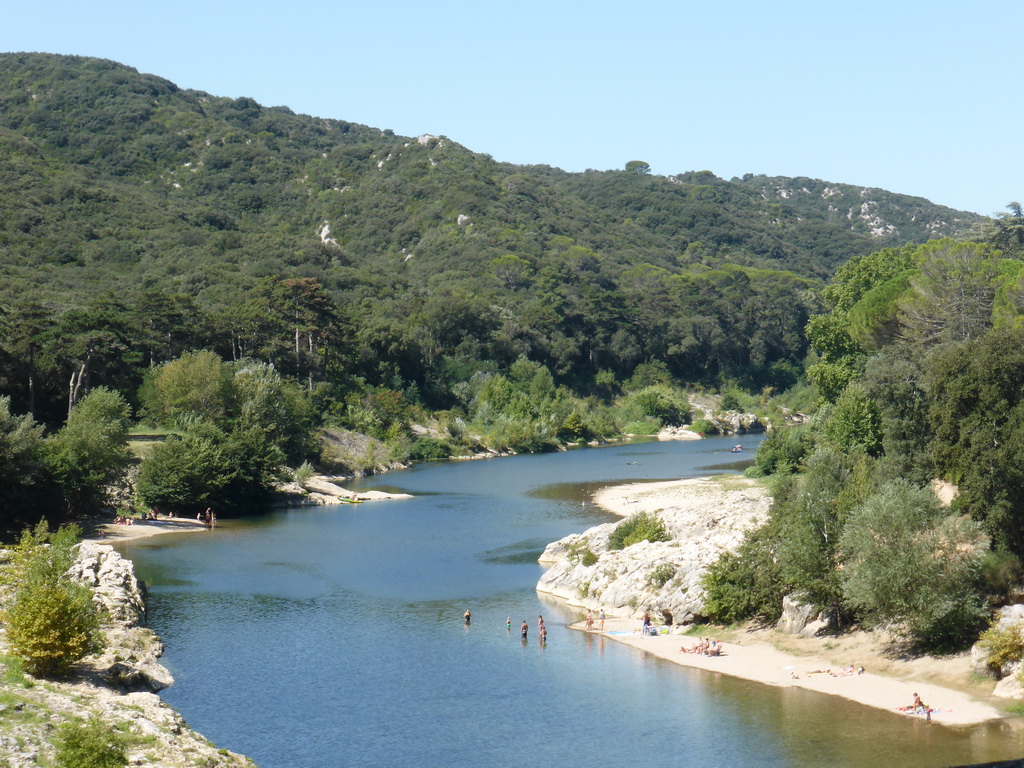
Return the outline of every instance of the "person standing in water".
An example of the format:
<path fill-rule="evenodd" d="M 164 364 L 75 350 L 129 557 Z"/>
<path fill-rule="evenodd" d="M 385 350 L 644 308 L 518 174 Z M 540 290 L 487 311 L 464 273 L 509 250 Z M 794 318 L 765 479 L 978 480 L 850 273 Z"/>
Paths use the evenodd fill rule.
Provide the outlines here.
<path fill-rule="evenodd" d="M 521 637 L 525 640 L 528 635 L 528 625 L 525 619 L 524 619 L 521 626 Z"/>
<path fill-rule="evenodd" d="M 468 626 L 471 622 L 471 613 L 469 609 L 467 609 L 464 614 L 464 623 Z"/>
<path fill-rule="evenodd" d="M 511 627 L 511 618 L 507 616 L 506 624 L 506 628 L 510 633 Z"/>

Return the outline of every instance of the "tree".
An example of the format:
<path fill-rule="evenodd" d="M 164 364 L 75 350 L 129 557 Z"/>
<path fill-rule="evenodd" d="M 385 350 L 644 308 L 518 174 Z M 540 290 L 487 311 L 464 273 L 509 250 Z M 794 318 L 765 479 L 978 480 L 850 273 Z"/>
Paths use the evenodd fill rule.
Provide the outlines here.
<path fill-rule="evenodd" d="M 942 342 L 961 341 L 980 336 L 991 327 L 997 274 L 992 256 L 987 246 L 945 239 L 930 242 L 920 247 L 914 254 L 920 269 L 910 280 L 910 289 L 900 301 L 900 319 L 904 338 L 926 346 Z"/>
<path fill-rule="evenodd" d="M 0 397 L 0 530 L 5 528 L 26 515 L 28 509 L 39 506 L 40 498 L 46 499 L 49 494 L 45 492 L 49 484 L 45 471 L 43 428 L 35 423 L 29 415 L 16 416 L 10 412 L 10 397 Z"/>
<path fill-rule="evenodd" d="M 983 524 L 999 548 L 1024 557 L 1024 466 L 1020 458 L 1024 453 L 1024 329 L 996 329 L 982 338 L 943 346 L 926 358 L 924 379 L 928 393 L 929 420 L 934 436 L 931 445 L 930 458 L 938 475 L 958 485 L 960 490 L 957 505 Z"/>
<path fill-rule="evenodd" d="M 841 583 L 840 540 L 851 509 L 866 497 L 870 483 L 871 464 L 862 452 L 841 453 L 833 449 L 818 449 L 808 460 L 806 473 L 783 482 L 776 490 L 772 516 L 777 528 L 779 540 L 777 553 L 780 572 L 784 581 L 803 594 L 812 602 L 841 612 L 843 603 Z"/>
<path fill-rule="evenodd" d="M 121 478 L 133 459 L 126 442 L 130 410 L 123 397 L 119 394 L 101 387 L 92 391 L 75 406 L 65 426 L 46 442 L 46 463 L 63 496 L 66 513 L 79 514 L 97 511 L 108 502 L 107 487 Z"/>
<path fill-rule="evenodd" d="M 834 312 L 847 313 L 871 290 L 914 268 L 914 256 L 915 246 L 908 245 L 901 248 L 885 248 L 865 256 L 855 256 L 841 266 L 823 292 L 824 299 Z"/>
<path fill-rule="evenodd" d="M 626 172 L 641 176 L 650 174 L 651 170 L 649 163 L 641 160 L 631 160 L 626 163 L 625 168 Z"/>
<path fill-rule="evenodd" d="M 1024 209 L 1019 202 L 1011 201 L 1006 205 L 1007 211 L 995 213 L 995 227 L 988 239 L 992 244 L 1008 255 L 1019 255 L 1024 254 Z"/>
<path fill-rule="evenodd" d="M 532 270 L 529 262 L 513 254 L 506 254 L 491 261 L 491 267 L 503 288 L 512 289 L 519 287 L 527 283 Z"/>
<path fill-rule="evenodd" d="M 883 487 L 852 512 L 842 535 L 840 546 L 844 557 L 843 588 L 845 600 L 872 624 L 891 624 L 903 630 L 911 638 L 932 648 L 952 648 L 967 637 L 973 636 L 986 612 L 986 606 L 978 586 L 982 563 L 989 542 L 976 522 L 944 511 L 930 490 L 915 487 L 904 481 L 894 481 Z"/>
<path fill-rule="evenodd" d="M 847 386 L 831 408 L 822 426 L 822 435 L 826 443 L 830 444 L 843 453 L 847 453 L 859 450 L 876 457 L 881 451 L 883 436 L 881 416 L 878 407 L 859 384 L 855 382 Z"/>
<path fill-rule="evenodd" d="M 13 603 L 3 616 L 11 652 L 23 660 L 26 671 L 34 675 L 59 677 L 67 674 L 75 663 L 87 655 L 101 650 L 98 610 L 87 587 L 71 580 L 66 573 L 75 558 L 73 548 L 81 531 L 75 526 L 65 527 L 49 535 L 44 522 L 35 532 L 27 531 L 23 533 L 14 576 L 21 585 L 15 594 Z"/>
<path fill-rule="evenodd" d="M 172 435 L 164 442 L 155 446 L 149 456 L 142 461 L 136 487 L 140 499 L 145 505 L 188 512 L 205 509 L 210 506 L 219 506 L 225 499 L 225 490 L 236 477 L 238 470 L 227 447 L 227 437 L 221 429 L 207 422 L 196 422 L 180 436 Z"/>
<path fill-rule="evenodd" d="M 230 401 L 230 379 L 228 371 L 219 356 L 210 351 L 187 352 L 175 360 L 158 366 L 147 377 L 140 394 L 147 417 L 158 424 L 168 423 L 177 416 L 192 415 L 215 421 L 224 417 L 228 410 Z"/>

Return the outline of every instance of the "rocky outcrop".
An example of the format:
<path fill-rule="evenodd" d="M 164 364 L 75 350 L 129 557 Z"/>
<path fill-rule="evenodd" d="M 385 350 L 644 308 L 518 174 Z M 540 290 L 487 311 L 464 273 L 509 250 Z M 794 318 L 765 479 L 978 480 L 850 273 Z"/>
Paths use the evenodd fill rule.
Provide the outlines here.
<path fill-rule="evenodd" d="M 537 590 L 562 598 L 573 605 L 596 611 L 603 608 L 608 616 L 637 617 L 647 610 L 659 615 L 666 610 L 672 614 L 675 623 L 685 623 L 703 615 L 705 593 L 701 581 L 708 568 L 723 552 L 735 550 L 750 530 L 766 520 L 770 500 L 764 489 L 740 478 L 724 480 L 696 480 L 687 482 L 685 494 L 675 493 L 670 503 L 653 513 L 662 521 L 670 540 L 662 542 L 641 542 L 617 551 L 608 548 L 609 537 L 619 522 L 604 524 L 549 544 L 539 561 L 551 566 L 540 579 Z"/>
<path fill-rule="evenodd" d="M 766 430 L 766 425 L 755 414 L 736 411 L 709 411 L 704 412 L 703 420 L 713 425 L 716 431 L 721 434 L 730 435 L 754 432 L 762 432 Z"/>
<path fill-rule="evenodd" d="M 776 629 L 784 633 L 798 635 L 804 637 L 813 637 L 830 631 L 834 631 L 836 627 L 836 618 L 833 613 L 809 602 L 801 595 L 794 594 L 784 596 L 782 604 L 782 614 L 776 625 Z"/>
<path fill-rule="evenodd" d="M 338 478 L 316 475 L 306 479 L 303 483 L 293 482 L 279 485 L 277 489 L 281 504 L 294 505 L 329 505 L 346 503 L 354 499 L 365 501 L 372 501 L 390 499 L 411 498 L 410 494 L 399 494 L 380 491 L 366 491 L 354 492 L 338 484 Z"/>
<path fill-rule="evenodd" d="M 998 667 L 993 667 L 989 657 L 989 651 L 981 641 L 971 647 L 971 671 L 978 675 L 992 677 L 998 680 L 992 695 L 1007 698 L 1024 698 L 1024 686 L 1021 679 L 1023 662 L 1019 660 L 1008 660 Z M 997 614 L 992 626 L 996 630 L 1017 632 L 1024 638 L 1024 605 L 1016 604 L 1002 608 Z"/>
<path fill-rule="evenodd" d="M 702 435 L 687 428 L 683 427 L 675 427 L 669 426 L 664 428 L 657 434 L 658 440 L 697 440 L 702 439 Z"/>
<path fill-rule="evenodd" d="M 124 733 L 130 765 L 152 765 L 168 768 L 203 766 L 210 768 L 253 768 L 250 759 L 217 747 L 187 726 L 182 717 L 154 693 L 174 682 L 172 676 L 158 661 L 164 647 L 157 636 L 142 625 L 145 617 L 144 593 L 130 561 L 124 559 L 109 546 L 83 543 L 69 574 L 92 588 L 95 600 L 104 610 L 105 651 L 80 663 L 70 678 L 38 684 L 9 665 L 6 675 L 0 675 L 0 763 L 7 768 L 30 768 L 54 763 L 53 739 L 59 724 L 95 716 Z M 0 632 L 0 655 L 8 652 Z"/>

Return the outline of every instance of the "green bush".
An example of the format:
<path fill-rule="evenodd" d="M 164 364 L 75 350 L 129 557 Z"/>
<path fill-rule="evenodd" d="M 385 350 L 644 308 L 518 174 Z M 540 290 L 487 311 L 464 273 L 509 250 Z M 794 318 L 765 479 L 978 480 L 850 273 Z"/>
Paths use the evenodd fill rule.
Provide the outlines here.
<path fill-rule="evenodd" d="M 452 453 L 451 446 L 445 441 L 427 436 L 419 436 L 412 443 L 409 449 L 409 458 L 413 460 L 432 460 L 448 458 Z"/>
<path fill-rule="evenodd" d="M 777 621 L 781 614 L 783 598 L 789 586 L 783 582 L 776 555 L 776 535 L 771 524 L 754 531 L 735 553 L 724 553 L 708 570 L 701 581 L 706 591 L 704 612 L 711 620 L 727 624 L 757 617 L 768 624 Z"/>
<path fill-rule="evenodd" d="M 761 443 L 754 457 L 754 464 L 749 475 L 756 477 L 779 474 L 784 475 L 796 472 L 810 451 L 811 439 L 807 427 L 774 428 Z"/>
<path fill-rule="evenodd" d="M 581 564 L 588 567 L 594 565 L 598 561 L 598 557 L 590 548 L 588 539 L 584 538 L 568 546 L 567 551 L 567 559 L 572 565 Z"/>
<path fill-rule="evenodd" d="M 690 426 L 690 430 L 703 435 L 716 434 L 719 432 L 718 428 L 714 423 L 702 418 L 694 421 Z"/>
<path fill-rule="evenodd" d="M 640 512 L 626 519 L 615 528 L 609 538 L 609 548 L 613 550 L 621 550 L 631 545 L 645 540 L 650 542 L 665 541 L 669 539 L 662 522 L 657 516 L 644 512 Z"/>
<path fill-rule="evenodd" d="M 622 404 L 626 417 L 636 421 L 647 420 L 658 420 L 661 424 L 680 425 L 688 421 L 690 414 L 690 405 L 684 393 L 673 387 L 661 384 L 646 387 L 638 391 L 630 393 L 624 400 Z"/>
<path fill-rule="evenodd" d="M 659 589 L 665 586 L 669 581 L 675 577 L 676 569 L 671 563 L 661 563 L 652 570 L 648 576 L 648 583 L 653 587 Z"/>
<path fill-rule="evenodd" d="M 979 636 L 978 643 L 985 652 L 985 664 L 994 671 L 1000 670 L 1006 663 L 1021 661 L 1024 657 L 1024 638 L 1018 625 L 1003 627 L 993 625 Z"/>
<path fill-rule="evenodd" d="M 312 466 L 309 462 L 302 462 L 304 463 L 294 470 L 293 476 L 295 482 L 302 486 L 307 482 L 314 473 L 314 470 Z"/>
<path fill-rule="evenodd" d="M 126 745 L 123 736 L 114 728 L 106 724 L 95 715 L 84 721 L 77 720 L 64 723 L 58 728 L 56 741 L 56 768 L 124 768 L 128 763 Z"/>
<path fill-rule="evenodd" d="M 656 420 L 645 420 L 641 421 L 632 421 L 623 426 L 623 433 L 630 435 L 647 436 L 657 434 L 661 428 L 661 423 Z"/>
<path fill-rule="evenodd" d="M 986 612 L 985 602 L 978 588 L 982 563 L 990 542 L 976 521 L 954 515 L 941 508 L 931 489 L 915 487 L 904 481 L 890 482 L 852 511 L 839 538 L 844 567 L 842 572 L 843 592 L 847 604 L 858 610 L 866 623 L 885 623 L 901 627 L 911 639 L 932 650 L 959 649 L 975 631 Z"/>
<path fill-rule="evenodd" d="M 721 408 L 724 411 L 741 411 L 743 408 L 741 401 L 742 393 L 735 389 L 727 389 L 722 393 Z"/>
<path fill-rule="evenodd" d="M 80 532 L 77 526 L 65 527 L 53 534 L 46 534 L 45 520 L 32 532 L 24 532 L 16 559 L 16 569 L 21 585 L 10 608 L 4 614 L 8 642 L 11 652 L 22 660 L 26 671 L 37 676 L 60 676 L 66 674 L 78 660 L 101 649 L 98 609 L 92 601 L 92 593 L 88 588 L 69 579 L 65 574 L 74 559 L 73 547 Z"/>

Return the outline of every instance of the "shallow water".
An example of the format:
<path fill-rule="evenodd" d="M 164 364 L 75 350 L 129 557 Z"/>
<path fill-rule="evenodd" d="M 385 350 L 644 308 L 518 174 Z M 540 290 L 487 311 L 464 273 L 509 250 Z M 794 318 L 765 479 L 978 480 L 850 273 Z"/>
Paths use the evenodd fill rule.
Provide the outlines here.
<path fill-rule="evenodd" d="M 426 465 L 369 479 L 359 487 L 409 491 L 415 499 L 287 510 L 265 517 L 225 521 L 214 532 L 163 536 L 119 546 L 150 586 L 150 624 L 168 645 L 164 661 L 178 680 L 163 696 L 183 713 L 190 724 L 219 745 L 249 755 L 263 768 L 323 768 L 327 766 L 435 766 L 540 763 L 568 766 L 621 766 L 636 760 L 650 766 L 946 766 L 1024 755 L 1014 723 L 959 729 L 943 728 L 799 689 L 778 689 L 674 665 L 611 641 L 565 629 L 580 613 L 534 592 L 542 570 L 535 560 L 548 542 L 613 518 L 587 501 L 595 488 L 622 482 L 697 476 L 750 457 L 727 452 L 736 438 L 687 442 L 647 442 L 545 455 Z M 544 614 L 550 637 L 543 647 L 536 638 L 537 614 Z M 517 628 L 524 618 L 531 628 L 527 642 L 520 641 Z M 474 618 L 467 628 L 461 618 L 468 607 Z"/>

